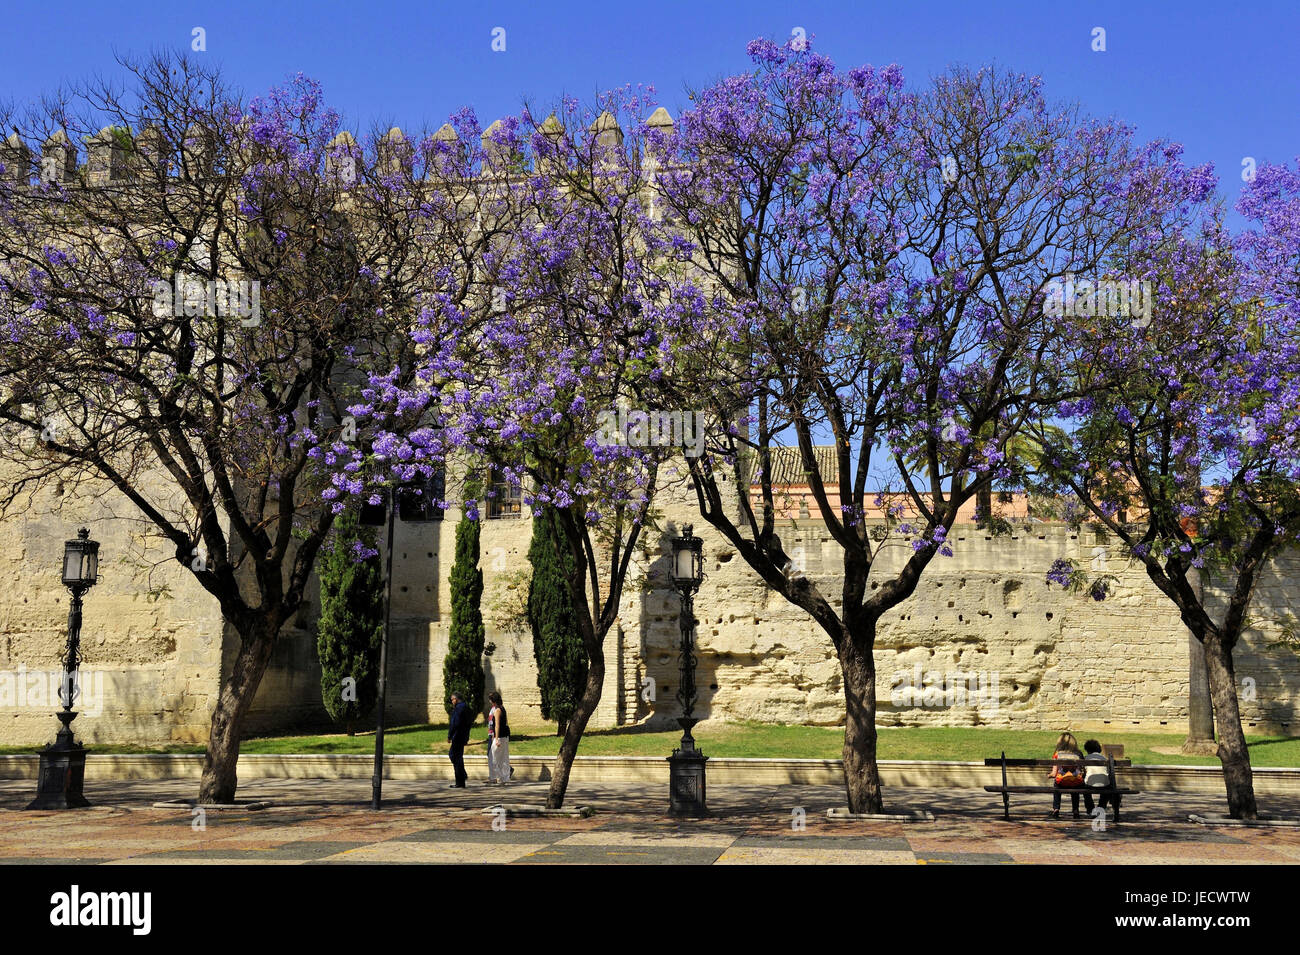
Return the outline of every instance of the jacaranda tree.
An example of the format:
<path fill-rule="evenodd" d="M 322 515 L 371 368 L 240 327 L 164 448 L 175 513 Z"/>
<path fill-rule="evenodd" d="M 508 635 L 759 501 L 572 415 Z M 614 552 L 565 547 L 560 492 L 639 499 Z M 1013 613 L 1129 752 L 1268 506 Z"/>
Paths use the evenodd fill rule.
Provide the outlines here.
<path fill-rule="evenodd" d="M 29 111 L 3 118 L 20 132 L 6 146 L 0 196 L 0 414 L 16 480 L 5 489 L 6 505 L 46 482 L 117 491 L 174 549 L 175 560 L 215 599 L 239 642 L 214 708 L 198 798 L 206 803 L 234 800 L 241 729 L 282 628 L 299 611 L 321 546 L 335 518 L 336 453 L 362 445 L 348 410 L 372 375 L 412 368 L 416 352 L 439 348 L 438 330 L 423 326 L 421 342 L 411 338 L 424 290 L 454 261 L 455 243 L 427 241 L 435 213 L 422 207 L 424 165 L 417 152 L 389 139 L 363 148 L 344 137 L 318 86 L 302 76 L 248 103 L 195 61 L 166 55 L 126 66 L 131 83 L 97 82 L 47 98 Z M 37 162 L 27 143 L 46 144 Z"/>
<path fill-rule="evenodd" d="M 1088 307 L 1067 309 L 1068 338 L 1098 343 L 1085 363 L 1066 362 L 1071 373 L 1105 385 L 1059 410 L 1069 429 L 1063 440 L 1048 439 L 1050 476 L 1056 487 L 1076 495 L 1094 519 L 1116 537 L 1125 557 L 1138 561 L 1155 587 L 1173 603 L 1191 634 L 1203 645 L 1230 816 L 1253 820 L 1258 812 L 1239 702 L 1233 651 L 1240 645 L 1255 589 L 1273 557 L 1300 540 L 1300 453 L 1296 401 L 1300 393 L 1300 343 L 1295 296 L 1300 258 L 1296 226 L 1300 193 L 1295 175 L 1285 168 L 1265 166 L 1238 204 L 1252 227 L 1233 244 L 1216 215 L 1207 216 L 1195 233 L 1140 233 L 1125 251 L 1125 268 L 1153 286 L 1154 305 L 1149 322 L 1136 326 Z M 1108 596 L 1107 582 L 1063 558 L 1049 571 L 1049 581 L 1087 589 L 1096 600 Z"/>
<path fill-rule="evenodd" d="M 567 585 L 586 662 L 586 679 L 567 724 L 553 771 L 548 806 L 561 807 L 582 733 L 600 701 L 605 676 L 604 641 L 617 619 L 623 588 L 649 517 L 660 464 L 674 453 L 671 447 L 614 440 L 603 425 L 604 415 L 622 405 L 640 408 L 662 407 L 661 384 L 687 351 L 714 337 L 703 321 L 699 291 L 672 283 L 690 256 L 690 244 L 679 244 L 647 200 L 647 182 L 656 161 L 647 141 L 660 142 L 666 114 L 652 113 L 644 97 L 630 89 L 602 97 L 595 111 L 568 100 L 559 112 L 540 122 L 529 112 L 497 122 L 482 135 L 477 197 L 471 204 L 488 210 L 477 218 L 484 228 L 498 228 L 496 241 L 483 257 L 466 305 L 447 303 L 448 319 L 474 326 L 461 352 L 430 355 L 412 389 L 392 390 L 389 402 L 438 402 L 439 448 L 417 445 L 396 434 L 384 438 L 396 459 L 430 459 L 451 448 L 474 467 L 487 469 L 524 489 L 524 501 L 536 512 L 549 512 L 567 552 Z M 469 498 L 463 504 L 474 515 L 482 499 Z M 504 218 L 516 224 L 512 230 L 497 227 Z"/>
<path fill-rule="evenodd" d="M 708 453 L 689 462 L 701 512 L 770 588 L 809 614 L 827 634 L 839 658 L 846 703 L 844 757 L 850 810 L 879 813 L 883 805 L 877 764 L 875 642 L 881 618 L 913 594 L 928 564 L 954 547 L 948 536 L 962 506 L 995 480 L 1009 479 L 1008 443 L 1069 393 L 1048 346 L 1062 331 L 1044 316 L 1040 290 L 1071 272 L 1094 273 L 1134 235 L 1176 228 L 1188 173 L 1167 153 L 1137 146 L 1129 129 L 1048 104 L 1038 80 L 992 70 L 952 69 L 910 94 L 897 67 L 839 70 L 823 55 L 759 40 L 749 45 L 755 68 L 694 94 L 694 107 L 679 121 L 676 172 L 660 178 L 660 201 L 681 224 L 718 295 L 708 297 L 708 310 L 744 335 L 741 349 L 722 338 L 714 360 L 677 382 L 680 403 L 705 402 L 720 425 L 710 436 Z M 802 571 L 779 537 L 773 451 L 795 446 L 811 490 L 814 515 L 842 555 L 833 593 Z M 908 555 L 897 570 L 886 571 L 878 557 L 893 546 Z M 813 451 L 819 441 L 834 446 L 834 462 L 823 471 Z M 868 523 L 868 511 L 884 512 L 884 521 Z"/>

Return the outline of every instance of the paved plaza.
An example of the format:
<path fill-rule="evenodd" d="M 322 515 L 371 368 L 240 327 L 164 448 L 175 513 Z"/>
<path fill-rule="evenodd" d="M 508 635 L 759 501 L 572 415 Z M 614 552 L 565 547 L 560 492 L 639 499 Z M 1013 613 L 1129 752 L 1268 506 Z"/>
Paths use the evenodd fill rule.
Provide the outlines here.
<path fill-rule="evenodd" d="M 194 798 L 198 784 L 189 780 L 87 783 L 87 794 L 95 808 L 68 813 L 22 811 L 35 792 L 32 780 L 0 780 L 0 863 L 158 864 L 543 863 L 724 864 L 1164 864 L 1300 863 L 1300 829 L 1208 827 L 1186 822 L 1188 813 L 1222 814 L 1223 798 L 1209 794 L 1147 793 L 1126 802 L 1123 821 L 1095 832 L 1090 819 L 1070 820 L 1067 799 L 1060 822 L 1047 818 L 1050 799 L 1023 797 L 1012 803 L 1012 822 L 1002 821 L 1000 798 L 977 790 L 894 789 L 886 792 L 887 810 L 930 810 L 934 822 L 833 821 L 825 810 L 844 805 L 843 789 L 829 786 L 720 786 L 709 789 L 710 818 L 681 820 L 666 813 L 667 789 L 652 785 L 571 786 L 567 804 L 595 809 L 590 817 L 496 817 L 483 811 L 497 803 L 542 806 L 548 786 L 542 782 L 448 791 L 445 782 L 385 781 L 385 810 L 369 810 L 370 782 L 364 779 L 254 779 L 240 787 L 240 799 L 269 801 L 268 809 L 208 812 L 200 829 L 190 811 L 153 808 L 154 802 Z M 1299 797 L 1268 797 L 1263 811 L 1300 817 Z"/>

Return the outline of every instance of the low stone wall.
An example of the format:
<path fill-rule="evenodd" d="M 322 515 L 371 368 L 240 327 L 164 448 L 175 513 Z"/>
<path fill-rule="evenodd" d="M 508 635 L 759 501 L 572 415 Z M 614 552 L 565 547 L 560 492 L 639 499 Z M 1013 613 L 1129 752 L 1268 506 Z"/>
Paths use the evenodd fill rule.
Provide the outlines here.
<path fill-rule="evenodd" d="M 843 767 L 840 760 L 713 757 L 708 763 L 709 786 L 750 785 L 844 785 Z M 241 754 L 238 769 L 240 781 L 265 778 L 288 779 L 369 779 L 373 773 L 372 755 L 291 755 Z M 879 766 L 885 788 L 953 788 L 976 789 L 1001 783 L 1001 769 L 973 762 L 881 760 Z M 97 783 L 124 780 L 195 779 L 196 785 L 201 772 L 202 756 L 160 755 L 90 755 L 87 759 L 86 782 L 89 796 Z M 651 783 L 664 786 L 666 796 L 669 779 L 668 763 L 664 757 L 580 756 L 575 759 L 570 781 L 577 784 Z M 1222 769 L 1215 766 L 1150 765 L 1120 771 L 1124 785 L 1146 792 L 1224 793 Z M 428 780 L 433 784 L 452 779 L 452 766 L 445 755 L 398 755 L 384 758 L 385 779 Z M 1300 768 L 1258 768 L 1254 770 L 1255 791 L 1261 796 L 1300 794 Z M 549 780 L 554 757 L 511 756 L 516 782 Z M 34 791 L 38 762 L 36 756 L 0 756 L 0 779 L 31 779 Z M 1038 785 L 1044 781 L 1040 770 L 1016 769 L 1007 772 L 1012 785 Z M 486 756 L 465 756 L 466 767 L 471 781 L 487 780 Z M 1000 798 L 989 793 L 990 807 Z"/>

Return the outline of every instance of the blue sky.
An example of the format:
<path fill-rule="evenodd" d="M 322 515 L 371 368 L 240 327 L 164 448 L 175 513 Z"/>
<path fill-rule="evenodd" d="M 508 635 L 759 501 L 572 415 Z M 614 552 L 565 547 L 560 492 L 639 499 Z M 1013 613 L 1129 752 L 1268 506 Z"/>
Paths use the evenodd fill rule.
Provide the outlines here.
<path fill-rule="evenodd" d="M 123 0 L 117 3 L 6 1 L 0 36 L 0 99 L 23 103 L 70 80 L 114 72 L 114 54 L 164 48 L 189 49 L 194 27 L 205 29 L 207 52 L 244 91 L 260 92 L 298 70 L 322 80 L 329 102 L 360 132 L 376 120 L 411 127 L 438 123 L 459 106 L 472 105 L 485 123 L 529 101 L 546 106 L 565 94 L 588 99 L 598 90 L 627 83 L 651 83 L 674 115 L 686 104 L 685 90 L 747 67 L 744 44 L 757 35 L 786 38 L 799 26 L 842 67 L 897 62 L 918 82 L 951 63 L 994 64 L 1044 76 L 1050 97 L 1079 102 L 1093 115 L 1115 115 L 1137 125 L 1143 137 L 1168 137 L 1186 144 L 1188 160 L 1214 162 L 1230 199 L 1240 190 L 1242 160 L 1294 161 L 1300 148 L 1300 2 L 1075 3 L 903 2 L 780 3 L 758 0 L 737 3 L 499 2 L 450 4 L 439 0 L 260 0 Z M 1106 52 L 1092 51 L 1094 27 L 1105 29 Z M 495 27 L 505 28 L 505 52 L 491 50 Z"/>

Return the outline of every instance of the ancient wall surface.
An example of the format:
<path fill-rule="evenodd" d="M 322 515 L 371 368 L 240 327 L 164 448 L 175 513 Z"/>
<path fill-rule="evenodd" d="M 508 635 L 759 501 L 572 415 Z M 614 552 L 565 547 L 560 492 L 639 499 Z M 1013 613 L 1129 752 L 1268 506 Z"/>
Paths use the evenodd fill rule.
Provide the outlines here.
<path fill-rule="evenodd" d="M 1045 524 L 998 539 L 963 524 L 953 530 L 954 557 L 934 559 L 914 596 L 883 621 L 877 651 L 881 725 L 983 725 L 1033 728 L 1186 727 L 1188 638 L 1177 616 L 1136 567 L 1110 557 L 1104 569 L 1119 579 L 1113 595 L 1100 603 L 1046 584 L 1045 571 L 1056 556 L 1090 562 L 1115 549 L 1092 530 Z M 53 738 L 55 701 L 27 693 L 22 706 L 4 696 L 4 672 L 12 685 L 22 668 L 57 674 L 64 640 L 68 595 L 58 578 L 62 541 L 86 522 L 103 544 L 101 582 L 87 597 L 84 640 L 89 692 L 102 680 L 100 712 L 83 707 L 77 732 L 91 742 L 157 743 L 205 739 L 222 655 L 234 651 L 213 602 L 167 554 L 145 524 L 124 518 L 131 508 L 107 495 L 76 503 L 50 494 L 0 525 L 0 745 L 33 744 Z M 705 541 L 707 577 L 695 603 L 699 624 L 701 715 L 708 718 L 834 725 L 843 715 L 839 668 L 828 639 L 803 613 L 766 589 L 723 540 L 695 517 L 695 530 Z M 677 715 L 678 598 L 665 584 L 669 540 L 692 515 L 686 507 L 670 506 L 643 544 L 607 646 L 607 686 L 593 728 L 644 722 L 670 726 Z M 449 578 L 456 522 L 454 512 L 443 522 L 397 525 L 388 713 L 390 725 L 443 720 L 442 675 L 450 613 Z M 528 518 L 485 521 L 481 538 L 486 636 L 496 649 L 486 661 L 489 688 L 500 689 L 517 725 L 541 722 L 530 636 L 522 618 L 527 585 Z M 1300 704 L 1300 655 L 1267 646 L 1282 639 L 1282 622 L 1300 604 L 1299 557 L 1288 555 L 1262 580 L 1237 668 L 1248 731 L 1294 733 Z M 326 727 L 313 633 L 320 600 L 313 590 L 307 606 L 281 640 L 248 720 L 251 733 Z M 792 521 L 780 528 L 787 549 L 832 596 L 838 551 L 815 522 Z M 906 543 L 885 548 L 877 572 L 882 578 L 903 562 Z"/>
<path fill-rule="evenodd" d="M 135 507 L 110 489 L 89 489 L 74 497 L 53 485 L 0 521 L 0 746 L 51 743 L 59 724 L 52 714 L 62 706 L 55 695 L 65 645 L 70 594 L 60 581 L 63 543 L 85 525 L 100 543 L 99 583 L 84 597 L 82 637 L 82 694 L 74 727 L 78 738 L 87 742 L 144 743 L 205 742 L 218 688 L 223 624 L 215 602 L 174 559 L 174 550 L 145 522 L 130 517 Z"/>
<path fill-rule="evenodd" d="M 442 672 L 447 651 L 451 601 L 449 577 L 455 550 L 455 512 L 446 520 L 420 524 L 395 524 L 393 630 L 389 645 L 386 721 L 390 725 L 445 721 Z M 515 724 L 542 723 L 530 633 L 523 619 L 528 579 L 527 555 L 531 521 L 512 516 L 483 522 L 479 538 L 485 587 L 482 605 L 488 642 L 496 648 L 484 661 L 487 688 L 500 690 Z M 315 585 L 309 594 L 310 605 L 299 617 L 299 625 L 283 635 L 249 716 L 252 731 L 268 731 L 295 726 L 328 726 L 321 701 L 320 670 L 316 655 L 314 625 L 319 612 L 319 590 Z"/>
<path fill-rule="evenodd" d="M 1272 563 L 1259 580 L 1247 620 L 1249 625 L 1244 636 L 1244 646 L 1239 646 L 1233 656 L 1245 726 L 1248 732 L 1288 732 L 1290 736 L 1300 734 L 1300 644 L 1297 640 L 1297 624 L 1300 617 L 1300 553 L 1290 551 Z M 1220 619 L 1228 597 L 1226 589 L 1208 581 L 1206 591 L 1211 613 Z"/>
<path fill-rule="evenodd" d="M 1136 564 L 1115 556 L 1114 544 L 1088 526 L 1076 533 L 1062 524 L 1041 524 L 996 539 L 967 524 L 952 531 L 953 557 L 935 557 L 914 595 L 883 620 L 876 644 L 880 725 L 982 725 L 1030 728 L 1186 728 L 1189 637 L 1173 609 Z M 703 714 L 714 718 L 810 724 L 839 724 L 843 711 L 839 668 L 829 639 L 805 614 L 762 586 L 725 541 L 696 521 L 695 532 L 705 540 L 708 575 L 696 599 Z M 650 589 L 635 588 L 625 601 L 617 667 L 623 674 L 611 683 L 604 722 L 670 721 L 676 714 L 678 598 L 660 585 L 668 563 L 662 556 L 649 565 Z M 1300 722 L 1300 654 L 1277 647 L 1282 624 L 1300 603 L 1295 573 L 1300 558 L 1288 554 L 1273 567 L 1257 589 L 1251 626 L 1237 655 L 1243 714 L 1249 732 L 1291 732 Z M 816 522 L 785 523 L 779 530 L 786 548 L 836 604 L 838 548 Z M 1101 603 L 1046 582 L 1046 571 L 1056 557 L 1069 557 L 1118 578 L 1109 597 Z M 905 541 L 883 549 L 874 576 L 884 579 L 896 572 L 911 550 Z M 653 679 L 657 703 L 646 701 L 646 678 Z"/>
<path fill-rule="evenodd" d="M 1112 723 L 1156 727 L 1186 718 L 1187 638 L 1175 613 L 1163 605 L 1139 571 L 1112 560 L 1106 569 L 1121 581 L 1103 605 L 1047 584 L 1044 573 L 1056 556 L 1092 559 L 1093 533 L 1072 534 L 1066 527 L 1040 525 L 1035 533 L 992 539 L 969 525 L 954 528 L 952 558 L 937 557 L 923 577 L 915 595 L 882 620 L 876 652 L 881 725 L 1013 725 L 1034 728 Z M 696 600 L 703 686 L 715 688 L 707 696 L 706 713 L 727 718 L 835 725 L 843 715 L 839 666 L 829 639 L 806 615 L 760 585 L 732 549 L 696 525 L 706 541 L 709 575 Z M 624 631 L 623 656 L 644 676 L 654 677 L 659 695 L 676 684 L 677 599 L 660 591 L 644 597 L 642 626 Z M 838 548 L 814 524 L 793 522 L 780 530 L 787 548 L 835 603 Z M 884 579 L 896 571 L 911 550 L 905 541 L 882 550 L 875 575 Z M 648 704 L 625 693 L 624 706 L 639 719 L 654 715 Z"/>

